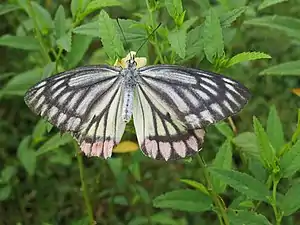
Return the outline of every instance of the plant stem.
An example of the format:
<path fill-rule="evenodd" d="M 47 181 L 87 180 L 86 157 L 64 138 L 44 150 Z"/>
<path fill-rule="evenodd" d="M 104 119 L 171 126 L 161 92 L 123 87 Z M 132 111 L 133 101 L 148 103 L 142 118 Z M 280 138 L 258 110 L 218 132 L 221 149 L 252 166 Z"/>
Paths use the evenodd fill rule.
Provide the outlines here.
<path fill-rule="evenodd" d="M 207 170 L 206 165 L 203 159 L 200 155 L 201 154 L 197 154 L 196 157 L 198 162 L 200 166 L 203 170 L 204 177 L 206 182 L 207 188 L 210 193 L 211 197 L 214 202 L 215 206 L 219 209 L 218 217 L 220 222 L 220 224 L 229 225 L 230 225 L 228 217 L 226 211 L 225 206 L 220 199 L 221 197 L 214 191 L 211 183 L 209 174 Z"/>
<path fill-rule="evenodd" d="M 84 178 L 84 170 L 83 165 L 81 152 L 80 154 L 77 143 L 74 142 L 75 149 L 76 149 L 78 165 L 80 174 L 81 184 L 82 191 L 86 207 L 87 213 L 88 213 L 88 217 L 90 222 L 90 225 L 94 225 L 95 223 L 93 216 L 93 213 L 91 203 L 89 198 L 88 193 L 86 186 L 86 184 Z"/>
<path fill-rule="evenodd" d="M 279 182 L 279 178 L 278 180 L 274 174 L 273 176 L 273 183 L 272 196 L 272 200 L 271 204 L 273 208 L 274 213 L 275 215 L 276 225 L 280 225 L 281 223 L 282 217 L 282 213 L 278 210 L 277 205 L 276 193 L 277 191 L 277 186 Z"/>

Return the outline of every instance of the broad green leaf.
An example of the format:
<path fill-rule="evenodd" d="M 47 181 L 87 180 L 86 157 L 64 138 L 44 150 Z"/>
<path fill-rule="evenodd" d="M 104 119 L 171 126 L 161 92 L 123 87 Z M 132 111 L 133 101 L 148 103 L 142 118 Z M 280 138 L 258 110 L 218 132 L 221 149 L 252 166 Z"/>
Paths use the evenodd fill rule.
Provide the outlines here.
<path fill-rule="evenodd" d="M 66 29 L 67 31 L 66 24 L 66 19 L 64 7 L 61 5 L 60 5 L 56 12 L 54 19 L 55 30 L 56 34 L 56 39 L 58 39 L 62 37 L 62 36 L 66 34 Z"/>
<path fill-rule="evenodd" d="M 42 69 L 38 68 L 36 68 L 14 76 L 13 78 L 8 81 L 4 87 L 0 91 L 1 95 L 16 95 L 23 96 L 28 89 L 35 84 L 41 79 L 42 75 Z"/>
<path fill-rule="evenodd" d="M 207 195 L 209 195 L 209 193 L 207 189 L 203 184 L 193 180 L 185 179 L 180 179 L 180 181 L 196 189 L 197 189 L 203 193 Z"/>
<path fill-rule="evenodd" d="M 286 0 L 265 0 L 259 5 L 258 10 L 261 10 L 274 5 L 280 3 L 288 1 Z"/>
<path fill-rule="evenodd" d="M 163 225 L 179 225 L 178 221 L 176 221 L 176 220 L 172 218 L 172 216 L 165 213 L 157 213 L 151 216 L 151 220 L 155 223 Z"/>
<path fill-rule="evenodd" d="M 141 177 L 140 164 L 136 162 L 134 162 L 128 166 L 128 168 L 130 172 L 134 177 L 136 181 L 141 181 Z"/>
<path fill-rule="evenodd" d="M 71 32 L 69 32 L 65 34 L 59 38 L 56 42 L 59 47 L 67 51 L 68 52 L 72 51 L 71 50 L 72 39 L 72 35 Z"/>
<path fill-rule="evenodd" d="M 181 29 L 185 30 L 186 32 L 198 19 L 198 17 L 193 17 L 189 19 L 185 21 L 184 21 L 180 28 Z"/>
<path fill-rule="evenodd" d="M 271 224 L 265 216 L 261 214 L 257 214 L 256 212 L 247 211 L 243 211 L 237 210 L 238 211 L 229 210 L 228 212 L 228 216 L 231 225 L 271 225 Z"/>
<path fill-rule="evenodd" d="M 291 148 L 289 151 L 284 154 L 280 161 L 280 166 L 282 171 L 283 177 L 290 177 L 294 175 L 299 169 L 300 171 L 300 140 L 298 140 Z"/>
<path fill-rule="evenodd" d="M 1 186 L 0 189 L 0 201 L 2 201 L 6 200 L 10 197 L 12 190 L 12 186 L 10 185 L 4 185 L 6 186 Z"/>
<path fill-rule="evenodd" d="M 11 4 L 1 4 L 0 7 L 0 16 L 13 11 L 20 9 L 21 8 L 17 5 Z"/>
<path fill-rule="evenodd" d="M 44 8 L 36 2 L 32 1 L 31 0 L 31 4 L 34 12 L 34 15 L 31 14 L 31 12 L 27 7 L 27 12 L 29 16 L 33 19 L 33 18 L 37 18 L 36 19 L 40 32 L 44 34 L 48 34 L 49 30 L 55 27 L 51 17 L 50 13 Z"/>
<path fill-rule="evenodd" d="M 52 75 L 56 68 L 56 64 L 55 62 L 51 62 L 49 63 L 43 68 L 43 72 L 42 79 L 49 77 Z"/>
<path fill-rule="evenodd" d="M 220 148 L 216 155 L 216 156 L 212 164 L 213 167 L 223 169 L 230 170 L 232 167 L 232 146 L 230 140 L 226 140 Z M 227 185 L 220 179 L 216 177 L 212 176 L 211 179 L 211 181 L 215 191 L 218 193 L 223 193 L 225 190 Z"/>
<path fill-rule="evenodd" d="M 296 61 L 293 61 L 280 64 L 275 66 L 269 67 L 270 68 L 263 70 L 261 73 L 260 71 L 260 75 L 289 75 L 300 76 L 300 60 Z"/>
<path fill-rule="evenodd" d="M 118 177 L 122 171 L 123 162 L 122 158 L 112 158 L 107 161 L 107 162 L 110 168 L 116 179 L 118 179 Z"/>
<path fill-rule="evenodd" d="M 190 58 L 197 56 L 201 59 L 204 57 L 204 53 L 203 34 L 203 26 L 197 26 L 197 27 L 189 31 L 187 34 L 186 49 L 187 47 L 186 54 L 189 59 Z"/>
<path fill-rule="evenodd" d="M 44 136 L 47 131 L 47 124 L 48 122 L 46 120 L 42 119 L 40 119 L 36 125 L 33 131 L 32 136 L 33 142 L 37 143 L 38 142 L 42 141 L 44 138 Z"/>
<path fill-rule="evenodd" d="M 121 57 L 125 55 L 125 51 L 120 37 L 116 29 L 115 24 L 114 22 L 104 10 L 101 10 L 100 14 L 99 15 L 99 30 L 101 31 L 100 35 L 104 50 L 108 54 L 109 58 L 114 60 L 119 57 Z"/>
<path fill-rule="evenodd" d="M 71 142 L 73 140 L 72 136 L 68 134 L 62 135 L 59 133 L 57 133 L 57 134 L 53 136 L 40 147 L 36 153 L 36 156 L 39 156 L 48 152 L 56 149 L 61 146 Z"/>
<path fill-rule="evenodd" d="M 88 36 L 77 34 L 73 36 L 72 44 L 72 48 L 70 52 L 66 54 L 67 68 L 73 68 L 78 65 L 78 64 L 82 59 L 90 44 L 92 40 L 92 38 Z"/>
<path fill-rule="evenodd" d="M 185 58 L 186 52 L 186 36 L 187 38 L 186 31 L 183 29 L 178 29 L 180 30 L 170 31 L 168 35 L 168 39 L 172 48 L 182 59 Z"/>
<path fill-rule="evenodd" d="M 262 52 L 243 52 L 236 55 L 231 58 L 226 66 L 229 67 L 230 67 L 238 63 L 244 62 L 247 61 L 255 60 L 260 59 L 267 59 L 271 58 L 271 56 Z"/>
<path fill-rule="evenodd" d="M 234 134 L 231 128 L 228 124 L 229 123 L 221 122 L 219 124 L 218 122 L 215 126 L 218 130 L 221 133 L 226 137 L 229 139 L 233 138 L 234 136 Z"/>
<path fill-rule="evenodd" d="M 183 13 L 183 9 L 181 0 L 165 0 L 165 5 L 170 16 L 175 20 L 179 17 L 178 16 L 182 14 Z"/>
<path fill-rule="evenodd" d="M 13 48 L 21 49 L 26 50 L 39 50 L 40 48 L 40 46 L 36 39 L 32 37 L 28 36 L 18 36 L 4 35 L 0 37 L 0 46 L 5 46 Z"/>
<path fill-rule="evenodd" d="M 246 132 L 239 134 L 235 137 L 234 136 L 233 142 L 236 146 L 240 147 L 242 152 L 243 152 L 250 156 L 254 156 L 255 158 L 259 158 L 260 152 L 258 147 L 256 143 L 257 143 L 257 138 L 254 133 L 250 132 Z"/>
<path fill-rule="evenodd" d="M 131 42 L 133 43 L 143 41 L 148 37 L 147 31 L 144 29 L 142 24 L 136 21 L 128 19 L 119 19 L 119 22 L 122 29 L 122 31 L 119 29 L 116 30 L 121 38 L 122 34 L 121 32 L 123 31 L 123 33 L 126 38 L 127 42 Z M 115 27 L 118 27 L 116 19 L 115 21 L 114 19 Z"/>
<path fill-rule="evenodd" d="M 72 161 L 72 156 L 66 152 L 64 151 L 57 151 L 53 153 L 54 154 L 49 155 L 48 159 L 49 161 L 50 162 L 54 164 L 59 164 L 64 166 L 68 166 L 71 165 Z"/>
<path fill-rule="evenodd" d="M 285 216 L 289 216 L 297 211 L 300 207 L 300 197 L 299 199 L 300 193 L 300 183 L 295 183 L 297 184 L 293 184 L 292 186 L 287 192 L 283 198 L 281 203 L 279 206 L 282 210 L 283 211 Z"/>
<path fill-rule="evenodd" d="M 211 175 L 215 176 L 236 190 L 247 196 L 247 197 L 251 199 L 264 201 L 267 202 L 268 200 L 267 198 L 270 194 L 267 187 L 261 182 L 258 180 L 247 174 L 232 170 L 227 170 L 216 168 L 209 168 L 209 171 L 213 174 Z"/>
<path fill-rule="evenodd" d="M 169 208 L 171 209 L 191 212 L 201 212 L 206 211 L 211 209 L 212 205 L 212 201 L 209 196 L 206 195 L 200 192 L 195 190 L 181 189 L 182 190 L 171 191 L 157 197 L 153 200 L 153 203 L 154 207 L 159 208 Z"/>
<path fill-rule="evenodd" d="M 77 17 L 77 15 L 81 10 L 82 12 L 83 6 L 83 1 L 81 0 L 71 0 L 71 10 L 72 16 L 73 18 Z"/>
<path fill-rule="evenodd" d="M 271 144 L 275 149 L 278 152 L 285 142 L 284 139 L 284 135 L 282 125 L 279 117 L 276 110 L 275 105 L 271 106 L 267 122 L 267 133 Z"/>
<path fill-rule="evenodd" d="M 220 19 L 221 27 L 224 28 L 230 27 L 233 22 L 246 11 L 247 7 L 239 7 L 241 8 L 237 8 L 230 11 L 222 15 L 221 15 Z"/>
<path fill-rule="evenodd" d="M 278 31 L 280 31 L 289 37 L 294 38 L 298 40 L 300 40 L 299 32 L 300 28 L 300 19 L 295 18 L 291 17 L 280 16 L 276 15 L 271 15 L 273 16 L 268 16 L 260 17 L 245 21 L 244 24 L 247 25 L 252 25 L 261 27 L 266 28 L 274 29 Z"/>
<path fill-rule="evenodd" d="M 73 33 L 79 34 L 86 35 L 93 37 L 100 37 L 100 33 L 98 21 L 94 21 L 96 22 L 90 22 L 77 27 L 73 29 Z"/>
<path fill-rule="evenodd" d="M 30 136 L 28 136 L 24 138 L 19 145 L 17 152 L 17 155 L 20 161 L 30 176 L 34 175 L 36 166 L 36 152 L 32 149 L 30 147 Z"/>
<path fill-rule="evenodd" d="M 144 203 L 149 204 L 151 203 L 151 199 L 146 189 L 142 186 L 138 185 L 134 185 L 135 190 L 138 197 L 141 198 Z"/>
<path fill-rule="evenodd" d="M 276 166 L 276 158 L 275 151 L 268 138 L 268 136 L 264 129 L 257 118 L 255 117 L 253 117 L 254 132 L 255 132 L 257 139 L 257 145 L 260 150 L 260 155 L 261 159 L 264 164 L 265 167 L 270 169 L 273 168 L 273 170 Z"/>
<path fill-rule="evenodd" d="M 267 176 L 267 172 L 265 168 L 263 167 L 262 163 L 258 158 L 250 157 L 248 161 L 248 168 L 251 173 L 255 178 L 264 183 L 265 181 L 266 183 Z"/>
<path fill-rule="evenodd" d="M 97 10 L 105 7 L 116 6 L 122 5 L 122 2 L 117 0 L 100 0 L 102 1 L 97 0 L 93 0 L 91 1 L 90 1 L 82 14 L 82 17 L 84 17 L 89 14 Z"/>
<path fill-rule="evenodd" d="M 222 31 L 219 18 L 214 10 L 215 9 L 210 9 L 205 19 L 203 31 L 203 37 L 204 51 L 207 59 L 212 63 L 213 63 L 215 58 L 223 57 L 224 53 L 224 44 Z"/>
<path fill-rule="evenodd" d="M 6 183 L 8 183 L 11 179 L 12 177 L 16 175 L 17 171 L 17 168 L 14 166 L 13 166 L 7 165 L 9 166 L 5 166 L 3 170 L 2 168 L 1 175 L 1 176 L 0 180 Z"/>

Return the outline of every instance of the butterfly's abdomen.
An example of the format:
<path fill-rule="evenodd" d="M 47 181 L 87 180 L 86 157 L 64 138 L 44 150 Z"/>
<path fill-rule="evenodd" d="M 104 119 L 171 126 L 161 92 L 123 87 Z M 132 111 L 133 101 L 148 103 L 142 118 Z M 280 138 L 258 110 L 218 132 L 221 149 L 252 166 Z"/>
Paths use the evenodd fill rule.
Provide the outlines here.
<path fill-rule="evenodd" d="M 123 106 L 122 113 L 122 119 L 126 122 L 127 122 L 131 119 L 133 107 L 133 101 L 134 91 L 134 87 L 125 87 L 124 90 Z"/>

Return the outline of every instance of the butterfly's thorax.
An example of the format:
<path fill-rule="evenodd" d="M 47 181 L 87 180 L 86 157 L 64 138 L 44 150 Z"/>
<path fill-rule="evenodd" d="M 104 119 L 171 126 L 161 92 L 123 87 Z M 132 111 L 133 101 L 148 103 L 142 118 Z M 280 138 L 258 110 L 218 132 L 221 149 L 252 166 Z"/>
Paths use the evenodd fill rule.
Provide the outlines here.
<path fill-rule="evenodd" d="M 127 63 L 127 67 L 120 71 L 123 81 L 122 83 L 124 92 L 123 103 L 122 115 L 122 119 L 127 122 L 129 121 L 132 115 L 133 109 L 133 102 L 134 92 L 137 82 L 138 76 L 138 72 L 136 68 L 136 62 L 133 60 L 129 60 Z"/>

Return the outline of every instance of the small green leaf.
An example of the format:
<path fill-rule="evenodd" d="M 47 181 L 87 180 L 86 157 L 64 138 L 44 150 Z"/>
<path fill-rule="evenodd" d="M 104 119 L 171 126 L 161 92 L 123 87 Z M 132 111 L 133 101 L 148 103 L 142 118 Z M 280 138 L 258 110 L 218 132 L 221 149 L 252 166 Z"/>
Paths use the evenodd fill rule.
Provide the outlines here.
<path fill-rule="evenodd" d="M 180 30 L 171 31 L 169 32 L 168 39 L 170 43 L 172 48 L 182 59 L 185 58 L 186 50 L 186 31 L 183 29 L 178 29 Z"/>
<path fill-rule="evenodd" d="M 261 10 L 274 5 L 280 3 L 288 1 L 286 0 L 265 0 L 259 5 L 258 10 Z"/>
<path fill-rule="evenodd" d="M 20 6 L 15 5 L 11 4 L 1 4 L 0 7 L 0 16 L 13 11 L 20 9 Z"/>
<path fill-rule="evenodd" d="M 140 198 L 141 198 L 144 203 L 149 204 L 151 203 L 151 199 L 147 191 L 144 187 L 139 185 L 135 185 L 134 187 L 136 192 L 138 193 L 136 193 L 139 197 Z"/>
<path fill-rule="evenodd" d="M 66 26 L 66 20 L 64 7 L 61 5 L 60 5 L 57 10 L 54 18 L 54 22 L 56 35 L 56 39 L 58 39 L 65 35 L 67 29 Z"/>
<path fill-rule="evenodd" d="M 53 136 L 40 147 L 36 153 L 36 156 L 39 156 L 48 152 L 52 150 L 54 150 L 61 146 L 71 142 L 73 139 L 71 135 L 67 134 L 61 136 L 60 132 L 59 134 L 58 132 L 57 134 Z"/>
<path fill-rule="evenodd" d="M 300 168 L 300 140 L 298 140 L 291 148 L 288 152 L 285 153 L 281 159 L 280 164 L 281 169 L 282 171 L 283 177 L 290 177 L 294 175 Z"/>
<path fill-rule="evenodd" d="M 241 148 L 241 151 L 245 153 L 250 156 L 254 156 L 255 158 L 259 158 L 260 152 L 258 147 L 257 146 L 257 138 L 254 133 L 250 132 L 246 132 L 239 134 L 233 139 L 233 143 L 237 146 Z"/>
<path fill-rule="evenodd" d="M 299 199 L 300 193 L 300 183 L 295 183 L 297 184 L 293 184 L 293 186 L 289 189 L 285 195 L 282 200 L 282 202 L 280 205 L 280 207 L 284 213 L 285 216 L 289 216 L 297 211 L 300 207 L 300 197 Z"/>
<path fill-rule="evenodd" d="M 116 178 L 118 178 L 120 174 L 122 171 L 123 162 L 122 158 L 112 158 L 107 161 L 107 162 L 109 166 L 115 177 Z"/>
<path fill-rule="evenodd" d="M 256 213 L 256 212 L 245 211 L 237 210 L 235 211 L 232 210 L 228 211 L 228 216 L 231 225 L 271 225 L 271 224 L 264 215 Z"/>
<path fill-rule="evenodd" d="M 202 184 L 196 181 L 187 179 L 180 179 L 180 181 L 198 190 L 207 195 L 209 195 L 209 193 L 206 187 Z"/>
<path fill-rule="evenodd" d="M 92 40 L 92 37 L 78 34 L 77 34 L 73 36 L 72 47 L 71 51 L 66 55 L 67 67 L 68 69 L 73 68 L 78 65 L 78 64 L 82 59 L 90 44 Z"/>
<path fill-rule="evenodd" d="M 267 135 L 264 129 L 257 118 L 255 117 L 253 117 L 253 121 L 254 129 L 257 139 L 257 145 L 260 150 L 260 155 L 261 159 L 264 164 L 265 167 L 271 169 L 276 167 L 275 163 L 276 159 L 275 151 L 269 140 Z"/>
<path fill-rule="evenodd" d="M 11 179 L 17 172 L 17 170 L 15 166 L 6 166 L 1 172 L 1 176 L 0 180 L 6 183 L 8 183 Z"/>
<path fill-rule="evenodd" d="M 82 14 L 82 15 L 80 16 L 85 17 L 89 14 L 99 9 L 106 7 L 117 6 L 122 5 L 122 2 L 121 2 L 117 0 L 100 0 L 102 1 L 97 0 L 93 0 L 89 2 L 86 8 Z"/>
<path fill-rule="evenodd" d="M 12 191 L 12 187 L 10 185 L 6 185 L 0 188 L 0 201 L 2 201 L 7 200 L 10 196 Z"/>
<path fill-rule="evenodd" d="M 28 136 L 24 138 L 19 145 L 17 152 L 17 155 L 19 159 L 29 175 L 32 176 L 34 175 L 36 166 L 36 152 L 32 149 L 30 147 L 30 136 Z"/>
<path fill-rule="evenodd" d="M 40 46 L 36 39 L 32 37 L 28 36 L 18 36 L 4 35 L 0 37 L 0 46 L 4 46 L 14 48 L 26 50 L 39 50 L 40 48 Z"/>
<path fill-rule="evenodd" d="M 265 168 L 263 167 L 262 163 L 258 158 L 250 157 L 248 163 L 248 168 L 251 173 L 255 178 L 264 183 L 265 181 L 266 183 L 267 176 L 267 172 Z"/>
<path fill-rule="evenodd" d="M 69 154 L 63 151 L 57 151 L 55 152 L 49 156 L 49 162 L 53 163 L 54 164 L 59 164 L 64 166 L 68 166 L 71 165 L 72 161 L 72 156 Z"/>
<path fill-rule="evenodd" d="M 76 18 L 78 13 L 82 10 L 83 6 L 82 2 L 84 1 L 80 0 L 72 0 L 71 3 L 71 9 L 72 17 L 75 18 Z"/>
<path fill-rule="evenodd" d="M 187 47 L 186 54 L 188 58 L 193 58 L 191 57 L 198 56 L 201 60 L 204 56 L 204 52 L 203 35 L 203 26 L 197 26 L 197 27 L 191 30 L 187 33 L 187 38 L 186 45 Z"/>
<path fill-rule="evenodd" d="M 56 68 L 56 64 L 55 62 L 51 62 L 47 64 L 43 69 L 43 73 L 42 77 L 43 79 L 51 76 L 55 70 Z"/>
<path fill-rule="evenodd" d="M 183 23 L 180 28 L 181 29 L 185 30 L 186 32 L 198 19 L 198 17 L 194 16 L 196 17 L 193 17 L 183 22 Z"/>
<path fill-rule="evenodd" d="M 165 5 L 170 16 L 176 21 L 179 16 L 182 15 L 183 11 L 183 9 L 181 0 L 165 0 Z"/>
<path fill-rule="evenodd" d="M 134 163 L 130 164 L 128 168 L 131 174 L 134 176 L 135 180 L 140 181 L 141 181 L 141 177 L 140 164 L 137 162 L 132 162 Z"/>
<path fill-rule="evenodd" d="M 204 51 L 207 59 L 212 63 L 214 62 L 215 57 L 219 58 L 223 56 L 224 54 L 224 44 L 222 31 L 219 18 L 214 10 L 215 9 L 210 9 L 205 19 L 203 31 L 203 37 Z"/>
<path fill-rule="evenodd" d="M 242 193 L 251 199 L 264 201 L 268 202 L 267 198 L 270 194 L 267 187 L 261 182 L 258 180 L 247 174 L 232 170 L 227 170 L 216 168 L 209 168 L 209 171 L 213 174 L 211 175 L 215 176 L 236 190 Z"/>
<path fill-rule="evenodd" d="M 59 47 L 67 51 L 68 52 L 72 51 L 71 50 L 72 39 L 72 35 L 71 32 L 69 32 L 59 38 L 56 42 Z"/>
<path fill-rule="evenodd" d="M 143 41 L 148 38 L 148 36 L 147 32 L 139 22 L 133 20 L 127 19 L 119 19 L 120 26 L 122 27 L 123 33 L 126 38 L 127 42 L 132 42 L 133 44 L 137 42 Z M 117 29 L 117 31 L 120 37 L 122 36 L 122 31 L 119 29 Z M 116 20 L 114 20 L 115 26 L 116 27 L 118 26 Z"/>
<path fill-rule="evenodd" d="M 267 59 L 271 58 L 271 56 L 267 54 L 260 52 L 243 52 L 236 55 L 231 58 L 226 66 L 229 67 L 230 67 L 238 63 L 244 62 L 247 61 L 255 60 L 260 59 Z"/>
<path fill-rule="evenodd" d="M 119 57 L 121 57 L 125 55 L 125 51 L 122 43 L 115 26 L 114 22 L 104 10 L 101 10 L 100 14 L 99 15 L 99 28 L 101 32 L 100 34 L 102 43 L 105 51 L 108 55 L 110 59 L 114 59 L 114 60 Z"/>
<path fill-rule="evenodd" d="M 224 14 L 220 17 L 220 22 L 222 27 L 225 28 L 230 27 L 233 22 L 246 11 L 247 7 L 239 7 L 241 8 L 237 8 L 230 11 Z"/>
<path fill-rule="evenodd" d="M 153 200 L 153 203 L 154 207 L 159 208 L 169 208 L 171 209 L 191 212 L 201 212 L 206 211 L 211 209 L 212 205 L 212 201 L 209 196 L 206 195 L 198 191 L 185 189 L 180 189 L 182 190 L 171 191 L 157 197 Z"/>
<path fill-rule="evenodd" d="M 272 145 L 275 149 L 278 152 L 285 142 L 284 139 L 284 135 L 282 125 L 279 117 L 276 110 L 275 105 L 271 106 L 267 122 L 267 133 L 270 141 Z"/>
<path fill-rule="evenodd" d="M 77 27 L 73 29 L 73 33 L 79 34 L 86 35 L 93 37 L 100 37 L 100 34 L 99 25 L 97 21 L 93 22 L 90 22 Z"/>
<path fill-rule="evenodd" d="M 269 67 L 270 68 L 263 70 L 261 73 L 260 71 L 260 75 L 289 75 L 300 76 L 300 60 L 296 61 L 293 61 L 280 64 L 275 66 Z"/>
<path fill-rule="evenodd" d="M 213 167 L 223 169 L 230 170 L 232 167 L 232 146 L 230 140 L 226 140 L 220 148 L 216 155 L 216 156 L 212 164 Z M 212 177 L 211 181 L 215 191 L 218 193 L 223 193 L 225 190 L 227 185 L 220 179 L 216 177 L 212 176 L 211 179 Z"/>
<path fill-rule="evenodd" d="M 219 124 L 218 122 L 215 126 L 221 134 L 222 134 L 229 139 L 233 138 L 234 136 L 234 134 L 231 128 L 228 124 L 229 123 L 221 122 Z"/>
<path fill-rule="evenodd" d="M 47 131 L 47 124 L 48 122 L 43 119 L 40 119 L 36 125 L 34 129 L 32 134 L 33 142 L 37 143 L 38 142 L 42 141 L 44 138 L 44 136 Z"/>
<path fill-rule="evenodd" d="M 157 224 L 166 225 L 179 225 L 178 221 L 172 218 L 172 216 L 165 213 L 157 213 L 153 215 L 152 214 L 151 219 L 152 221 Z M 141 225 L 147 224 L 147 223 L 145 223 Z M 146 221 L 148 222 L 148 220 Z"/>

